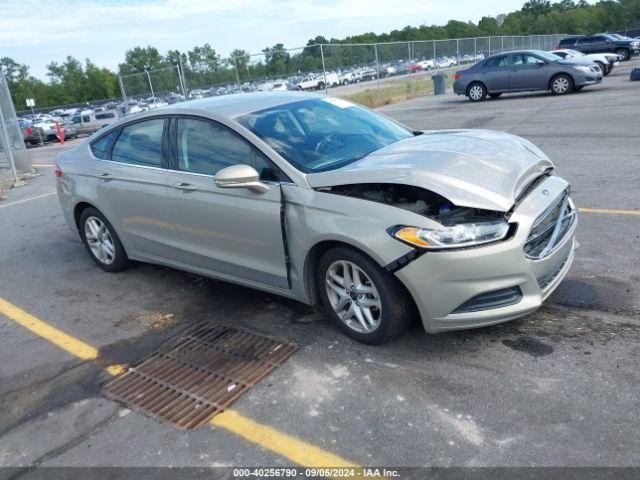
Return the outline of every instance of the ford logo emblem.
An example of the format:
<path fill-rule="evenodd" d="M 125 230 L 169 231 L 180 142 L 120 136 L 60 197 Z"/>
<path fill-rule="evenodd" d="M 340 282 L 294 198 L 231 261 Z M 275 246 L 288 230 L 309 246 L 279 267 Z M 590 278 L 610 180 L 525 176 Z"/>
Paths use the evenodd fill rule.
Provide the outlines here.
<path fill-rule="evenodd" d="M 545 188 L 542 192 L 543 195 L 547 196 L 551 193 L 550 190 L 546 189 Z"/>

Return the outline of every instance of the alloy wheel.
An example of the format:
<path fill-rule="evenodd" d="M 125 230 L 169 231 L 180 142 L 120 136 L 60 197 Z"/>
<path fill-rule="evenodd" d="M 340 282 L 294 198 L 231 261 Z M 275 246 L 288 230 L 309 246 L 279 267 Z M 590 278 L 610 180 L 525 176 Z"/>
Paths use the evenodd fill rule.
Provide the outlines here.
<path fill-rule="evenodd" d="M 94 216 L 90 216 L 85 220 L 84 229 L 85 237 L 88 245 L 92 253 L 98 261 L 106 265 L 110 265 L 114 262 L 116 255 L 114 242 L 110 232 L 102 220 Z"/>
<path fill-rule="evenodd" d="M 353 262 L 342 260 L 332 263 L 327 270 L 325 285 L 330 304 L 338 317 L 348 328 L 360 333 L 370 333 L 377 329 L 381 322 L 382 310 L 382 305 L 378 291 L 370 277 L 359 267 Z"/>
<path fill-rule="evenodd" d="M 472 100 L 476 101 L 481 99 L 484 93 L 482 87 L 479 85 L 473 85 L 469 90 L 469 96 Z"/>
<path fill-rule="evenodd" d="M 565 77 L 562 76 L 557 78 L 553 81 L 553 86 L 552 86 L 554 93 L 559 94 L 563 94 L 567 92 L 569 90 L 570 86 L 569 80 Z"/>

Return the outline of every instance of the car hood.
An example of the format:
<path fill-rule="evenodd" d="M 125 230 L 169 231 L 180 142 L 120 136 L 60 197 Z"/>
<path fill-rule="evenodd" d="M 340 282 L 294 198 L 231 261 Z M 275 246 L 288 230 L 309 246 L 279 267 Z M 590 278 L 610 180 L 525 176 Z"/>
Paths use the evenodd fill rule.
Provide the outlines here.
<path fill-rule="evenodd" d="M 487 130 L 444 130 L 440 131 L 428 131 L 416 136 L 396 142 L 372 153 L 365 157 L 342 168 L 325 172 L 308 174 L 307 179 L 310 186 L 314 188 L 353 184 L 374 183 L 394 183 L 414 186 L 426 189 L 445 197 L 455 205 L 497 211 L 507 211 L 512 207 L 520 193 L 535 179 L 554 166 L 547 156 L 531 143 L 524 139 L 507 133 Z"/>

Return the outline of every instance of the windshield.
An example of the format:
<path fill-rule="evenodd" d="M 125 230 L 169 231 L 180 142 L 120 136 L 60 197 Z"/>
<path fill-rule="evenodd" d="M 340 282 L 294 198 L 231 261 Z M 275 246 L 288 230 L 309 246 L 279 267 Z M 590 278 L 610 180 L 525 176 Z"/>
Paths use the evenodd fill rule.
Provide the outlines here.
<path fill-rule="evenodd" d="M 537 50 L 533 51 L 533 53 L 537 56 L 541 57 L 543 59 L 551 62 L 558 61 L 559 57 L 558 56 L 548 52 Z"/>
<path fill-rule="evenodd" d="M 308 173 L 336 169 L 362 158 L 372 152 L 395 142 L 413 135 L 411 131 L 380 115 L 341 99 L 326 97 L 310 99 L 274 107 L 241 116 L 237 120 L 265 142 L 299 170 Z"/>

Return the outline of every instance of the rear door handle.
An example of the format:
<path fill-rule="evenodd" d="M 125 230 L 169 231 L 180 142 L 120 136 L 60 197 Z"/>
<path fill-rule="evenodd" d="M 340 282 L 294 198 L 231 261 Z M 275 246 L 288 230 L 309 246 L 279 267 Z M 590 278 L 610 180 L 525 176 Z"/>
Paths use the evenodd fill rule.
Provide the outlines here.
<path fill-rule="evenodd" d="M 191 192 L 196 190 L 196 186 L 195 186 L 191 184 L 182 182 L 179 182 L 174 184 L 174 188 L 178 189 L 178 190 Z"/>
<path fill-rule="evenodd" d="M 110 174 L 105 172 L 101 172 L 103 173 L 98 174 L 98 178 L 102 180 L 109 180 L 113 179 L 113 176 Z"/>

